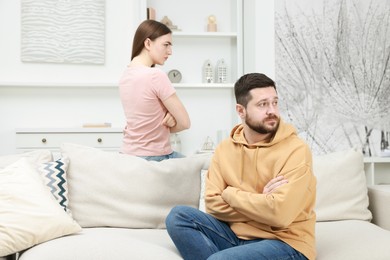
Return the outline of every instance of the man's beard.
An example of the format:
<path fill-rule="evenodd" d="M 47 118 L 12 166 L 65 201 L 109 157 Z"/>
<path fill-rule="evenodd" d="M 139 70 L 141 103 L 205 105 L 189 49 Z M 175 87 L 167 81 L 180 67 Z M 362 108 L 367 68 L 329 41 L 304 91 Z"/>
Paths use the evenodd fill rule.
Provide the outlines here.
<path fill-rule="evenodd" d="M 280 120 L 280 119 L 278 116 L 274 115 L 272 115 L 266 118 L 261 122 L 254 122 L 248 114 L 246 114 L 245 121 L 246 125 L 251 129 L 256 132 L 260 134 L 274 134 L 277 130 L 279 126 Z M 263 122 L 270 119 L 276 119 L 276 123 L 272 126 L 266 126 Z"/>

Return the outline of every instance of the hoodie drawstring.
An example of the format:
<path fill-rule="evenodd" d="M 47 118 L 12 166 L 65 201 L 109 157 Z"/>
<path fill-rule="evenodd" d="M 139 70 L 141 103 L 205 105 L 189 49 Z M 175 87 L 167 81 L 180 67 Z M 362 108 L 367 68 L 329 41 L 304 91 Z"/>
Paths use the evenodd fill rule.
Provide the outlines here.
<path fill-rule="evenodd" d="M 259 148 L 260 147 L 256 146 L 256 150 L 254 156 L 254 167 L 256 176 L 255 180 L 256 186 L 255 185 L 255 190 L 258 191 L 258 190 L 259 174 L 257 169 L 258 161 L 259 158 L 258 157 Z"/>
<path fill-rule="evenodd" d="M 244 172 L 244 145 L 241 145 L 241 156 L 240 165 L 241 163 L 240 168 L 240 185 L 242 185 Z"/>
<path fill-rule="evenodd" d="M 255 175 L 256 173 L 255 180 L 255 188 L 257 192 L 258 190 L 259 174 L 257 169 L 258 161 L 259 148 L 260 147 L 256 146 L 254 155 L 253 160 L 253 167 L 255 170 Z M 244 174 L 244 158 L 245 156 L 244 145 L 241 145 L 241 149 L 240 172 L 240 184 L 244 183 L 243 182 Z"/>

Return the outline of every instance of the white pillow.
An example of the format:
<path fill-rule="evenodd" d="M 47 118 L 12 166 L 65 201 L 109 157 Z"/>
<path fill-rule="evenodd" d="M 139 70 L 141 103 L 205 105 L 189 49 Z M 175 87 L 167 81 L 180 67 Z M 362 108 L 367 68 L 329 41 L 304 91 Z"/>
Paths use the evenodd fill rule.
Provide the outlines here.
<path fill-rule="evenodd" d="M 352 219 L 361 220 L 371 220 L 372 216 L 368 208 L 368 199 L 363 157 L 362 153 L 359 150 L 351 149 L 350 150 L 331 153 L 326 155 L 318 156 L 313 156 L 313 170 L 317 180 L 317 192 L 316 207 L 317 221 L 327 221 Z"/>
<path fill-rule="evenodd" d="M 59 237 L 80 231 L 81 227 L 70 217 L 56 201 L 50 192 L 44 184 L 34 165 L 30 163 L 27 159 L 23 158 L 3 169 L 0 172 L 0 256 L 5 256 L 23 250 L 40 243 Z"/>
<path fill-rule="evenodd" d="M 102 226 L 136 228 L 165 228 L 165 219 L 171 208 L 176 205 L 187 205 L 195 207 L 199 207 L 200 185 L 200 170 L 209 166 L 210 155 L 199 155 L 182 158 L 165 160 L 160 162 L 148 161 L 134 156 L 104 151 L 95 148 L 66 143 L 61 146 L 62 155 L 70 158 L 70 164 L 67 172 L 69 193 L 69 206 L 76 221 L 83 227 L 95 227 Z"/>
<path fill-rule="evenodd" d="M 27 158 L 29 162 L 38 163 L 36 164 L 41 163 L 48 162 L 53 160 L 51 151 L 49 150 L 44 149 L 40 150 L 36 150 L 28 152 L 17 154 L 8 155 L 0 156 L 0 169 L 2 169 L 11 164 L 17 161 L 22 158 Z"/>

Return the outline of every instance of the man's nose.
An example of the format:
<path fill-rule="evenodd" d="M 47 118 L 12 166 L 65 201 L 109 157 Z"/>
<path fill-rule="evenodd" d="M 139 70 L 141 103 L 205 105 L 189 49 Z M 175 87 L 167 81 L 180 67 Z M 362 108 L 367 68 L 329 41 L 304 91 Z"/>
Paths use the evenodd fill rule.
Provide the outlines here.
<path fill-rule="evenodd" d="M 274 104 L 270 103 L 267 108 L 267 109 L 266 113 L 269 114 L 275 114 L 276 112 L 276 106 Z"/>

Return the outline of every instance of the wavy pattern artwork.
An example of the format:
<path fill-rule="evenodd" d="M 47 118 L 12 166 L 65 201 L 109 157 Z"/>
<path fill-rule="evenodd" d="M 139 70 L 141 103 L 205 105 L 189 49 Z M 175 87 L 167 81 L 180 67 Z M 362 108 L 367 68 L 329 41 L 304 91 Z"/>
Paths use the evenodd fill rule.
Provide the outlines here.
<path fill-rule="evenodd" d="M 276 79 L 281 100 L 281 106 L 287 120 L 291 122 L 298 128 L 299 134 L 307 140 L 314 153 L 322 154 L 354 147 L 360 147 L 366 156 L 378 155 L 380 151 L 381 131 L 388 132 L 390 125 L 390 1 L 386 0 L 276 0 L 275 27 Z"/>
<path fill-rule="evenodd" d="M 105 58 L 105 0 L 22 0 L 21 11 L 21 58 L 23 62 L 41 62 L 64 63 L 91 64 L 104 64 Z"/>

